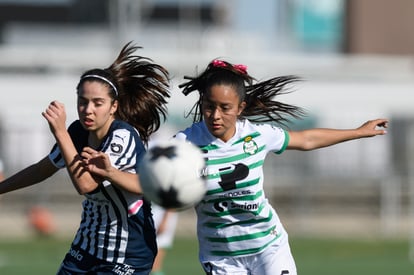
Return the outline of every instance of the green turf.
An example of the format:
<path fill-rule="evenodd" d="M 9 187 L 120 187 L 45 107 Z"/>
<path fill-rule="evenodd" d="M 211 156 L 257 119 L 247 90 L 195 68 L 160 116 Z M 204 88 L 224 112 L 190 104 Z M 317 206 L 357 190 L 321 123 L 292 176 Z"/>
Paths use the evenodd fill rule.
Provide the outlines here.
<path fill-rule="evenodd" d="M 400 240 L 347 240 L 292 238 L 291 245 L 298 269 L 298 274 L 303 275 L 340 275 L 344 274 L 367 275 L 373 274 L 378 275 L 414 275 L 414 264 L 408 260 L 408 241 Z M 71 240 L 65 239 L 39 238 L 14 240 L 10 239 L 0 239 L 0 274 L 14 275 L 19 274 L 55 274 L 55 273 L 69 246 Z M 173 249 L 168 252 L 165 264 L 166 275 L 186 274 L 191 275 L 203 274 L 197 259 L 197 242 L 193 239 L 176 238 Z"/>
<path fill-rule="evenodd" d="M 295 239 L 291 240 L 292 253 L 294 254 L 298 270 L 298 274 L 312 274 L 325 275 L 323 274 L 347 275 L 351 274 L 356 275 L 360 274 L 363 275 L 369 274 L 382 275 L 388 275 L 392 274 L 405 275 L 414 274 L 414 263 L 410 262 L 408 255 L 409 246 L 408 241 L 396 240 L 348 240 Z"/>
<path fill-rule="evenodd" d="M 21 274 L 55 274 L 60 264 L 60 263 L 68 249 L 70 244 L 70 240 L 62 240 L 50 238 L 38 238 L 28 239 L 14 239 L 0 240 L 0 274 L 6 274 L 10 275 Z"/>

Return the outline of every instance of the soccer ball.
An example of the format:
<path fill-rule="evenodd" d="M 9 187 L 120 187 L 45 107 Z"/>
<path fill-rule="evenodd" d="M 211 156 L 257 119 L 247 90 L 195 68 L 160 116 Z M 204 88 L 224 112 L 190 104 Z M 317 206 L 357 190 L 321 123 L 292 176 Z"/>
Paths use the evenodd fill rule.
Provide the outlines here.
<path fill-rule="evenodd" d="M 206 192 L 206 187 L 202 172 L 205 166 L 205 161 L 199 148 L 188 142 L 173 139 L 155 143 L 147 152 L 144 156 L 139 169 L 139 173 L 140 183 L 143 190 L 144 197 L 165 208 L 180 210 L 188 208 L 195 205 L 202 199 Z"/>

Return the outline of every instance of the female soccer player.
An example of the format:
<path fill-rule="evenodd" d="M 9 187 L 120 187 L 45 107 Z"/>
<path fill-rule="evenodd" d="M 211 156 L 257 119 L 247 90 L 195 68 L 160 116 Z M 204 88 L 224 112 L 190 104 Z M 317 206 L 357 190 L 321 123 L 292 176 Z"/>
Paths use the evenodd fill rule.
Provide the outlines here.
<path fill-rule="evenodd" d="M 149 274 L 157 251 L 155 231 L 149 203 L 143 199 L 137 173 L 138 165 L 145 151 L 145 147 L 150 135 L 159 128 L 161 121 L 166 115 L 166 103 L 170 95 L 168 89 L 169 80 L 167 71 L 147 58 L 132 54 L 138 47 L 128 44 L 124 46 L 116 60 L 108 68 L 87 70 L 80 78 L 77 88 L 77 109 L 79 118 L 66 129 L 66 114 L 64 104 L 54 100 L 42 114 L 47 121 L 56 140 L 56 144 L 48 155 L 37 163 L 30 166 L 0 183 L 0 194 L 38 183 L 51 176 L 61 168 L 66 167 L 72 182 L 79 194 L 84 195 L 82 219 L 71 247 L 61 265 L 58 274 Z"/>
<path fill-rule="evenodd" d="M 190 80 L 180 86 L 185 95 L 197 90 L 200 98 L 194 105 L 194 123 L 188 128 L 178 133 L 175 138 L 189 141 L 201 148 L 206 160 L 206 174 L 208 191 L 202 201 L 196 206 L 197 220 L 197 231 L 199 243 L 199 257 L 206 274 L 252 274 L 271 275 L 296 274 L 296 266 L 289 247 L 288 236 L 274 208 L 269 203 L 263 191 L 263 165 L 266 154 L 270 152 L 281 154 L 285 149 L 311 150 L 336 144 L 344 141 L 386 134 L 385 130 L 376 128 L 378 126 L 387 127 L 387 119 L 376 119 L 365 123 L 358 128 L 349 130 L 329 129 L 312 129 L 301 131 L 287 131 L 275 125 L 286 122 L 289 116 L 300 117 L 304 113 L 298 107 L 275 101 L 274 97 L 284 92 L 287 85 L 298 79 L 293 76 L 276 77 L 262 82 L 256 82 L 247 72 L 246 66 L 233 64 L 220 60 L 213 60 L 202 73 L 195 77 L 185 77 Z M 274 124 L 264 124 L 270 121 Z"/>

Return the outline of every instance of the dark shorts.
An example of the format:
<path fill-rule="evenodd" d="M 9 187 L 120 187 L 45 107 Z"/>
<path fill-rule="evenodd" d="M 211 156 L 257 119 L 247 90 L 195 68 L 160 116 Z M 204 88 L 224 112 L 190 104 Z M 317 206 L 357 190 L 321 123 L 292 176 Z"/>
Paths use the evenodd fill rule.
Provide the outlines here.
<path fill-rule="evenodd" d="M 107 274 L 128 275 L 135 274 L 144 275 L 148 275 L 151 271 L 151 269 L 145 268 L 135 267 L 125 264 L 108 262 L 98 259 L 91 255 L 81 249 L 72 246 L 68 253 L 66 255 L 56 275 L 72 275 L 77 274 L 102 275 Z"/>

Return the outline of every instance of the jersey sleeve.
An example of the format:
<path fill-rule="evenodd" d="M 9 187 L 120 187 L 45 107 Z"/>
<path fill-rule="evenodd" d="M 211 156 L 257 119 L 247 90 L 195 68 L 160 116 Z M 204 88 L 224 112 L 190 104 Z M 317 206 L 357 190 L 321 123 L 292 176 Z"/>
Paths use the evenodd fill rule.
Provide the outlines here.
<path fill-rule="evenodd" d="M 179 132 L 172 138 L 174 138 L 180 141 L 186 141 L 187 137 L 186 134 L 183 133 L 183 132 Z"/>
<path fill-rule="evenodd" d="M 275 152 L 273 153 L 279 154 L 283 153 L 286 149 L 289 143 L 289 135 L 288 131 L 276 126 L 268 124 L 261 125 L 262 128 L 261 131 L 267 139 L 266 143 L 270 151 Z"/>
<path fill-rule="evenodd" d="M 87 138 L 87 133 L 82 127 L 79 121 L 77 120 L 72 123 L 68 128 L 68 132 L 78 152 L 80 152 L 86 144 Z M 64 168 L 65 167 L 65 163 L 60 150 L 59 146 L 55 143 L 50 152 L 48 157 L 54 166 L 60 169 Z"/>
<path fill-rule="evenodd" d="M 48 156 L 51 162 L 56 168 L 61 169 L 65 167 L 65 163 L 61 155 L 60 149 L 57 144 L 55 144 L 52 149 Z"/>

